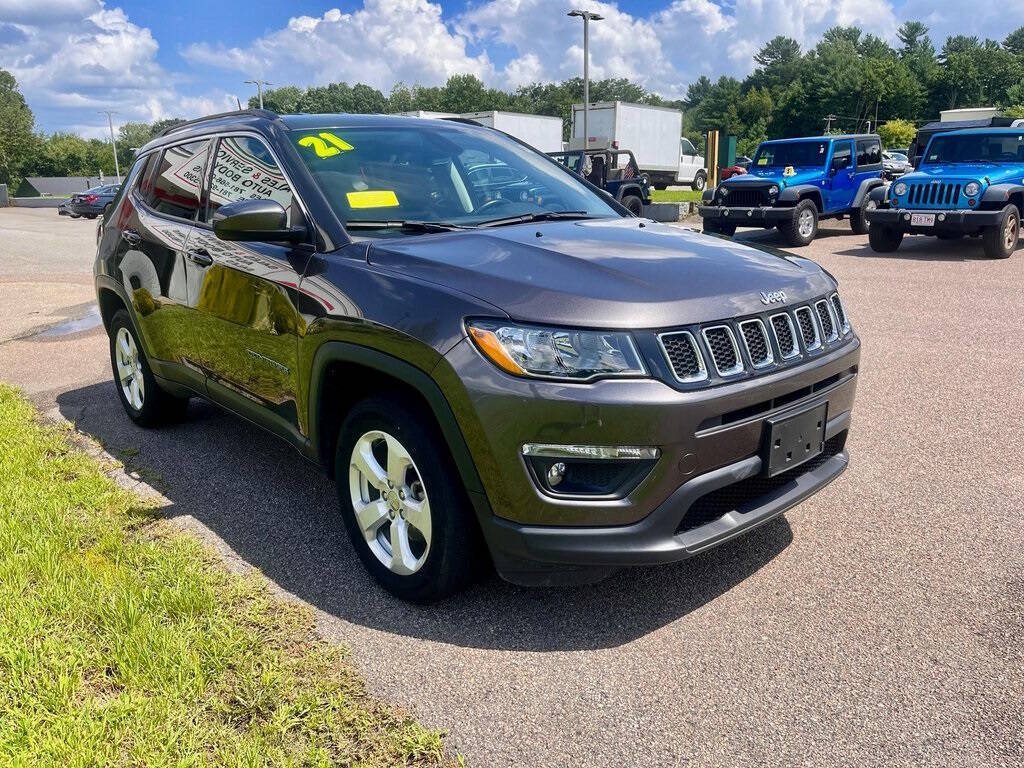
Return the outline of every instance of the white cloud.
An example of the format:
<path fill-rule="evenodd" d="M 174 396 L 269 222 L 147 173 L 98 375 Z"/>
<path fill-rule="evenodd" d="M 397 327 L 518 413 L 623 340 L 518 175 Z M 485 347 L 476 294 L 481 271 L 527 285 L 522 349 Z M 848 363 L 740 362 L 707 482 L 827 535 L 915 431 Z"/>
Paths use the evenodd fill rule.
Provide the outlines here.
<path fill-rule="evenodd" d="M 455 74 L 469 73 L 490 80 L 493 68 L 486 54 L 468 54 L 466 38 L 449 27 L 442 18 L 441 5 L 424 0 L 365 0 L 362 8 L 352 13 L 331 9 L 319 17 L 303 16 L 291 18 L 285 27 L 254 40 L 245 47 L 226 47 L 204 43 L 189 46 L 182 53 L 192 64 L 230 69 L 283 83 L 322 84 L 336 81 L 363 82 L 388 92 L 395 82 L 436 84 Z"/>

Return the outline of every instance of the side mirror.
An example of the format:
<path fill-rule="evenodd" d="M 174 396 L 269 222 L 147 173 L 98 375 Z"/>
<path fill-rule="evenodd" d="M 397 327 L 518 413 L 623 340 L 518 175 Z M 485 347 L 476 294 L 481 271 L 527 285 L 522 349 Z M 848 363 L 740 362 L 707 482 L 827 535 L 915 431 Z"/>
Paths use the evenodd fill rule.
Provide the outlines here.
<path fill-rule="evenodd" d="M 279 202 L 269 199 L 238 201 L 221 206 L 214 214 L 212 223 L 215 235 L 219 240 L 232 241 L 299 242 L 306 237 L 307 232 L 305 226 L 287 227 L 287 214 L 284 208 Z"/>

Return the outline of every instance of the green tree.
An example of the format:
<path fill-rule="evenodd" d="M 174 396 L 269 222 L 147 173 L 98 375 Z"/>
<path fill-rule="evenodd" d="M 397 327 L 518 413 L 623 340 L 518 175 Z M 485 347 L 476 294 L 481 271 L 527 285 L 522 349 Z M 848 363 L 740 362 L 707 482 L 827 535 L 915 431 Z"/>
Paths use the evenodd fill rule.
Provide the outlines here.
<path fill-rule="evenodd" d="M 264 108 L 283 114 L 295 113 L 298 109 L 298 105 L 304 93 L 304 89 L 293 85 L 287 85 L 281 87 L 265 90 L 263 94 Z M 260 104 L 258 94 L 250 97 L 248 101 L 248 107 L 252 109 L 258 108 Z"/>
<path fill-rule="evenodd" d="M 1002 45 L 1006 50 L 1015 55 L 1020 57 L 1024 57 L 1024 25 L 1010 33 L 1003 41 Z"/>
<path fill-rule="evenodd" d="M 903 119 L 893 119 L 885 122 L 878 126 L 877 131 L 885 148 L 901 150 L 908 147 L 916 135 L 916 129 L 913 123 Z"/>
<path fill-rule="evenodd" d="M 33 137 L 34 117 L 19 89 L 16 79 L 7 71 L 0 69 L 0 183 L 8 184 L 12 190 L 20 182 L 22 173 L 26 168 L 32 151 L 36 144 Z"/>

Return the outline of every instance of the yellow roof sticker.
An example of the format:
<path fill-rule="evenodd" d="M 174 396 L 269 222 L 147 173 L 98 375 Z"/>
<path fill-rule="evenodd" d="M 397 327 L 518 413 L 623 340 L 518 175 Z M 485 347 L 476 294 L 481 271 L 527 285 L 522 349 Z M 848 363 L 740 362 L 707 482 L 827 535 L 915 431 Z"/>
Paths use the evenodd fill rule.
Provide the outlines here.
<path fill-rule="evenodd" d="M 354 149 L 352 145 L 330 132 L 320 132 L 318 136 L 308 136 L 304 137 L 297 142 L 300 146 L 312 148 L 318 157 L 323 158 L 331 157 L 338 154 L 343 151 L 348 151 Z"/>
<path fill-rule="evenodd" d="M 353 209 L 376 208 L 395 207 L 400 204 L 395 192 L 390 190 L 368 190 L 364 191 L 347 192 L 348 205 Z"/>

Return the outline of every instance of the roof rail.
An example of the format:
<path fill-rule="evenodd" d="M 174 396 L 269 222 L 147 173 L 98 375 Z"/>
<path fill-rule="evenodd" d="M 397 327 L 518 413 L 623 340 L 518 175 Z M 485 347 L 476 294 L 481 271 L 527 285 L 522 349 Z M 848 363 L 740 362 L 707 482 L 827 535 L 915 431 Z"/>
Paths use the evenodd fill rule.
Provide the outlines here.
<path fill-rule="evenodd" d="M 161 137 L 197 124 L 216 119 L 235 116 L 247 116 L 245 115 L 274 119 L 278 117 L 277 113 L 266 109 L 244 109 L 212 114 L 175 124 L 163 130 L 158 136 Z"/>

